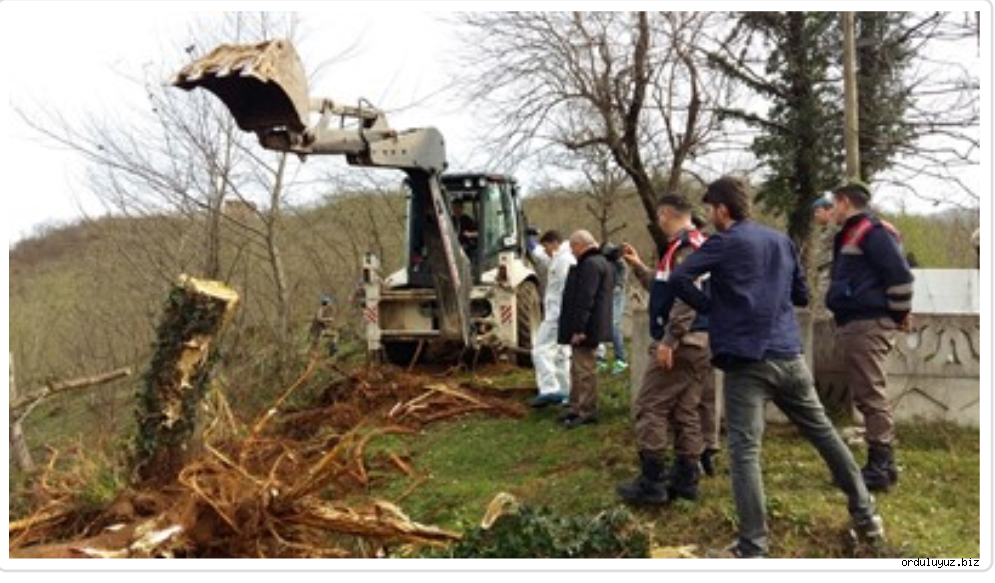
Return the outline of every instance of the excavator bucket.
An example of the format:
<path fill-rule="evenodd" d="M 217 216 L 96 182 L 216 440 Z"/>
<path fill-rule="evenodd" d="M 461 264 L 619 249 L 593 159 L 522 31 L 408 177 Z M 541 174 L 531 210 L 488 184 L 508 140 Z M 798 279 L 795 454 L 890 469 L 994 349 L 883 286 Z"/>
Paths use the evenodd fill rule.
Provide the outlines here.
<path fill-rule="evenodd" d="M 275 129 L 286 129 L 293 133 L 302 133 L 308 124 L 309 106 L 306 74 L 300 58 L 290 42 L 283 40 L 273 40 L 253 45 L 222 45 L 186 66 L 172 79 L 172 85 L 188 90 L 202 87 L 214 93 L 229 109 L 240 129 L 264 134 Z"/>

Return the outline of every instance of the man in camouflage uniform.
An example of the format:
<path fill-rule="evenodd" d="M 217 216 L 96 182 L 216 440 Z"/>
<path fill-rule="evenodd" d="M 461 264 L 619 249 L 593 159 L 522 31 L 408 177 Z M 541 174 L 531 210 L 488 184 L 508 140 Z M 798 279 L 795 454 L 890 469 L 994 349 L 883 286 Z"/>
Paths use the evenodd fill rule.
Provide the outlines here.
<path fill-rule="evenodd" d="M 707 317 L 676 298 L 668 282 L 671 271 L 699 248 L 705 239 L 692 222 L 692 207 L 687 198 L 679 194 L 666 194 L 658 202 L 658 224 L 669 240 L 667 248 L 655 270 L 645 265 L 632 245 L 623 244 L 622 256 L 631 267 L 638 280 L 650 293 L 649 317 L 651 342 L 648 362 L 634 402 L 635 433 L 641 469 L 639 477 L 618 486 L 617 492 L 624 501 L 634 504 L 661 505 L 677 497 L 695 501 L 699 494 L 699 462 L 704 448 L 698 411 L 705 386 L 713 375 L 708 346 Z M 672 472 L 667 470 L 669 431 L 674 430 L 673 448 L 675 460 Z"/>
<path fill-rule="evenodd" d="M 311 343 L 311 350 L 315 352 L 321 349 L 323 341 L 326 345 L 325 347 L 328 356 L 333 356 L 337 353 L 338 347 L 338 332 L 334 325 L 334 309 L 331 296 L 327 295 L 322 295 L 320 299 L 320 305 L 312 321 L 309 334 Z"/>

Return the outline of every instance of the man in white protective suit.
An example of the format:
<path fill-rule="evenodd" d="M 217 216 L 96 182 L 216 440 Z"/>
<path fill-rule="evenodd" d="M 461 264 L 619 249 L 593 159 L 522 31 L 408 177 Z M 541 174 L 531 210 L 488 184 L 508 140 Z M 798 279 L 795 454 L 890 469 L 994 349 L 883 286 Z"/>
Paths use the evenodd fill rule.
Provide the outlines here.
<path fill-rule="evenodd" d="M 538 394 L 531 402 L 532 407 L 539 408 L 555 404 L 562 404 L 568 400 L 570 392 L 570 367 L 571 349 L 569 345 L 557 344 L 558 322 L 562 305 L 563 292 L 568 272 L 576 262 L 568 244 L 556 230 L 549 230 L 540 237 L 539 246 L 533 254 L 540 266 L 546 268 L 546 281 L 544 299 L 544 318 L 540 325 L 532 351 L 532 359 L 535 366 Z"/>

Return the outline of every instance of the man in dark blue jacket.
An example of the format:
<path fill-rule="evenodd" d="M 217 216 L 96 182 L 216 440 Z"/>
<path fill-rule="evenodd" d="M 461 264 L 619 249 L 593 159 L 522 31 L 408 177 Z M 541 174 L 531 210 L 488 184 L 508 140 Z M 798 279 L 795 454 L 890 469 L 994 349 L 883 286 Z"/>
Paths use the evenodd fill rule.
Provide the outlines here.
<path fill-rule="evenodd" d="M 600 343 L 612 339 L 612 298 L 614 282 L 613 269 L 602 254 L 594 237 L 586 229 L 573 232 L 569 239 L 570 248 L 578 263 L 571 267 L 565 283 L 558 327 L 558 343 L 572 346 L 569 406 L 567 412 L 559 418 L 566 428 L 570 428 L 596 422 L 598 405 L 596 363 L 595 350 Z"/>
<path fill-rule="evenodd" d="M 867 486 L 871 491 L 887 491 L 897 483 L 898 473 L 893 454 L 894 424 L 887 395 L 886 357 L 895 345 L 897 330 L 909 330 L 914 279 L 901 247 L 900 236 L 894 228 L 867 210 L 871 192 L 862 182 L 851 182 L 834 190 L 835 216 L 841 228 L 834 240 L 831 279 L 825 305 L 833 312 L 836 324 L 836 347 L 847 369 L 847 383 L 857 409 L 863 414 L 869 461 L 861 470 Z"/>
<path fill-rule="evenodd" d="M 669 279 L 677 296 L 701 313 L 708 314 L 710 346 L 714 364 L 724 371 L 724 399 L 731 477 L 739 528 L 738 540 L 726 549 L 726 557 L 762 557 L 768 553 L 768 532 L 760 457 L 766 402 L 771 399 L 820 453 L 839 488 L 846 494 L 855 534 L 863 540 L 879 540 L 883 535 L 883 525 L 853 457 L 825 413 L 804 360 L 795 306 L 808 305 L 808 292 L 793 244 L 785 235 L 750 220 L 750 199 L 748 186 L 742 179 L 726 176 L 709 185 L 703 200 L 716 233 L 674 270 Z M 706 295 L 694 284 L 703 274 L 710 274 L 710 295 Z"/>

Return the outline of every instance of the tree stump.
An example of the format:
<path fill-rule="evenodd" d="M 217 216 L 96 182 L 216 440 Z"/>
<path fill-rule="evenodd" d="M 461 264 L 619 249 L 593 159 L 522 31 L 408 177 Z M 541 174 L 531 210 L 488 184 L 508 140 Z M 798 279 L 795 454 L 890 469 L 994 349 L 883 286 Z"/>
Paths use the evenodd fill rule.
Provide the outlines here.
<path fill-rule="evenodd" d="M 210 374 L 215 359 L 214 340 L 232 318 L 238 302 L 238 293 L 219 282 L 199 280 L 183 275 L 170 292 L 158 330 L 153 359 L 140 387 L 137 402 L 138 431 L 134 448 L 133 477 L 139 483 L 168 483 L 174 481 L 189 459 L 200 447 L 198 415 L 203 398 L 210 385 Z"/>

